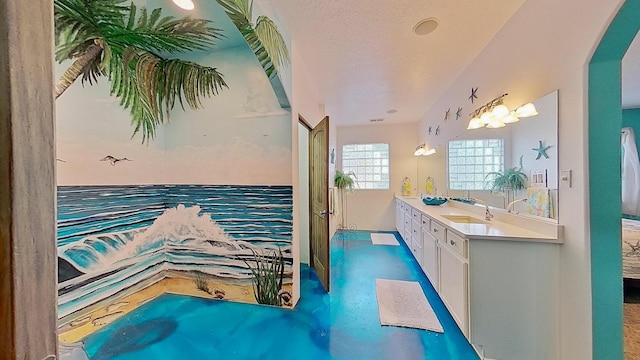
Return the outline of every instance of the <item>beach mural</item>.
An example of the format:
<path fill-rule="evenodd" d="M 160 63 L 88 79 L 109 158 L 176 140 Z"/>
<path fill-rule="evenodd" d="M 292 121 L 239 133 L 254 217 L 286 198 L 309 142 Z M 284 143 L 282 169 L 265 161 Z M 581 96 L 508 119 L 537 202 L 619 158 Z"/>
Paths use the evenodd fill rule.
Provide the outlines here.
<path fill-rule="evenodd" d="M 187 60 L 217 68 L 229 86 L 214 97 L 203 99 L 200 110 L 172 110 L 170 122 L 157 127 L 154 140 L 142 143 L 140 133 L 133 136 L 130 113 L 110 93 L 108 82 L 101 79 L 92 86 L 71 85 L 56 102 L 58 209 L 59 311 L 61 340 L 68 342 L 78 341 L 95 329 L 105 325 L 161 293 L 174 293 L 244 302 L 258 302 L 260 289 L 255 286 L 256 268 L 267 266 L 274 270 L 276 299 L 270 305 L 291 306 L 292 266 L 292 122 L 290 113 L 282 104 L 261 64 L 229 20 L 216 22 L 227 37 L 217 49 L 186 54 Z M 64 63 L 56 68 L 58 76 L 70 64 Z"/>

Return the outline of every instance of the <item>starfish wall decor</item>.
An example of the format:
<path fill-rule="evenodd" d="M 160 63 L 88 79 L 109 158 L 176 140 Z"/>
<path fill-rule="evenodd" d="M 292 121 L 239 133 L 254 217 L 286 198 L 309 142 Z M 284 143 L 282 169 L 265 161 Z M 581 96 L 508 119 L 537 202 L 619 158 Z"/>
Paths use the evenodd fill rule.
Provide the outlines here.
<path fill-rule="evenodd" d="M 549 158 L 548 154 L 545 152 L 551 148 L 551 146 L 549 145 L 545 147 L 544 145 L 543 147 L 543 141 L 541 140 L 539 140 L 539 147 L 537 148 L 532 148 L 532 150 L 537 152 L 537 156 L 535 159 L 535 160 L 539 160 L 543 155 L 547 160 Z"/>
<path fill-rule="evenodd" d="M 470 94 L 469 98 L 471 101 L 471 103 L 474 103 L 474 99 L 476 99 L 478 98 L 476 92 L 477 94 L 478 87 L 473 88 L 472 86 L 471 91 L 471 96 Z"/>
<path fill-rule="evenodd" d="M 440 132 L 440 126 L 437 126 L 435 130 L 435 136 L 438 136 Z"/>
<path fill-rule="evenodd" d="M 428 129 L 428 134 L 431 135 L 432 131 L 432 126 L 429 126 Z"/>
<path fill-rule="evenodd" d="M 462 107 L 458 107 L 456 113 L 456 120 L 457 120 L 462 116 L 462 112 L 463 108 Z"/>
<path fill-rule="evenodd" d="M 450 115 L 450 113 L 451 109 L 449 108 L 445 113 L 443 121 L 445 121 L 445 122 L 449 119 Z"/>

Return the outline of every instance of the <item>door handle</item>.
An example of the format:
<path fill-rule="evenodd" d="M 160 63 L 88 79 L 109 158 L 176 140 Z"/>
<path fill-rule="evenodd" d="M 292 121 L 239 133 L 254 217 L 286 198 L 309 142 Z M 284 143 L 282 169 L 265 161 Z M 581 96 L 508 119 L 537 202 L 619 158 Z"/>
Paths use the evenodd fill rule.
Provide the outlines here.
<path fill-rule="evenodd" d="M 323 218 L 326 217 L 327 213 L 328 215 L 328 210 L 322 210 L 318 215 Z"/>

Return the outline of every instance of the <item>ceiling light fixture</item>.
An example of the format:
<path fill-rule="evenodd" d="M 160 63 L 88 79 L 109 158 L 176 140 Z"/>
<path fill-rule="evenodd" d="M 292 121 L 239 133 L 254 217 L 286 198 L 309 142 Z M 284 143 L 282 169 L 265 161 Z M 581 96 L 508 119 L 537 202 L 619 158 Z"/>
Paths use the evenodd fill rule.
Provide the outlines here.
<path fill-rule="evenodd" d="M 438 24 L 438 20 L 436 18 L 430 17 L 432 18 L 427 18 L 420 21 L 414 26 L 413 30 L 416 35 L 423 36 L 428 34 L 432 32 L 437 28 Z"/>
<path fill-rule="evenodd" d="M 424 142 L 423 144 L 421 144 L 417 147 L 415 153 L 414 151 L 414 156 L 426 156 L 431 155 L 436 153 L 436 151 L 434 148 L 427 150 L 426 145 Z"/>
<path fill-rule="evenodd" d="M 192 0 L 172 0 L 174 3 L 175 4 L 179 7 L 186 10 L 192 10 L 196 7 L 195 6 Z"/>
<path fill-rule="evenodd" d="M 468 125 L 467 129 L 476 129 L 485 127 L 490 128 L 500 128 L 505 126 L 505 124 L 518 122 L 520 118 L 524 118 L 539 115 L 535 107 L 532 103 L 528 103 L 519 107 L 516 110 L 510 111 L 508 107 L 503 104 L 504 99 L 508 94 L 506 93 L 490 101 L 470 114 L 471 118 Z"/>

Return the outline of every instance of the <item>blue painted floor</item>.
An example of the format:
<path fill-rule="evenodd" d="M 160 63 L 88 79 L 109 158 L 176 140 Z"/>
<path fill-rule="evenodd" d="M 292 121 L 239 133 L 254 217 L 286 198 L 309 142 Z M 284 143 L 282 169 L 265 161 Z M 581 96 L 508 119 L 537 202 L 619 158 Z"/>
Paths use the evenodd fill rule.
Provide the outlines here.
<path fill-rule="evenodd" d="M 417 264 L 406 246 L 393 246 L 371 245 L 369 231 L 348 231 L 333 238 L 331 242 L 331 259 L 332 283 L 331 294 L 325 294 L 314 272 L 306 266 L 302 267 L 301 299 L 294 310 L 166 294 L 142 306 L 85 339 L 86 350 L 92 360 L 169 359 L 265 359 L 291 360 L 308 359 L 412 359 L 478 359 Z M 444 334 L 415 329 L 381 326 L 379 322 L 375 289 L 375 278 L 419 281 L 428 299 L 444 328 Z"/>

